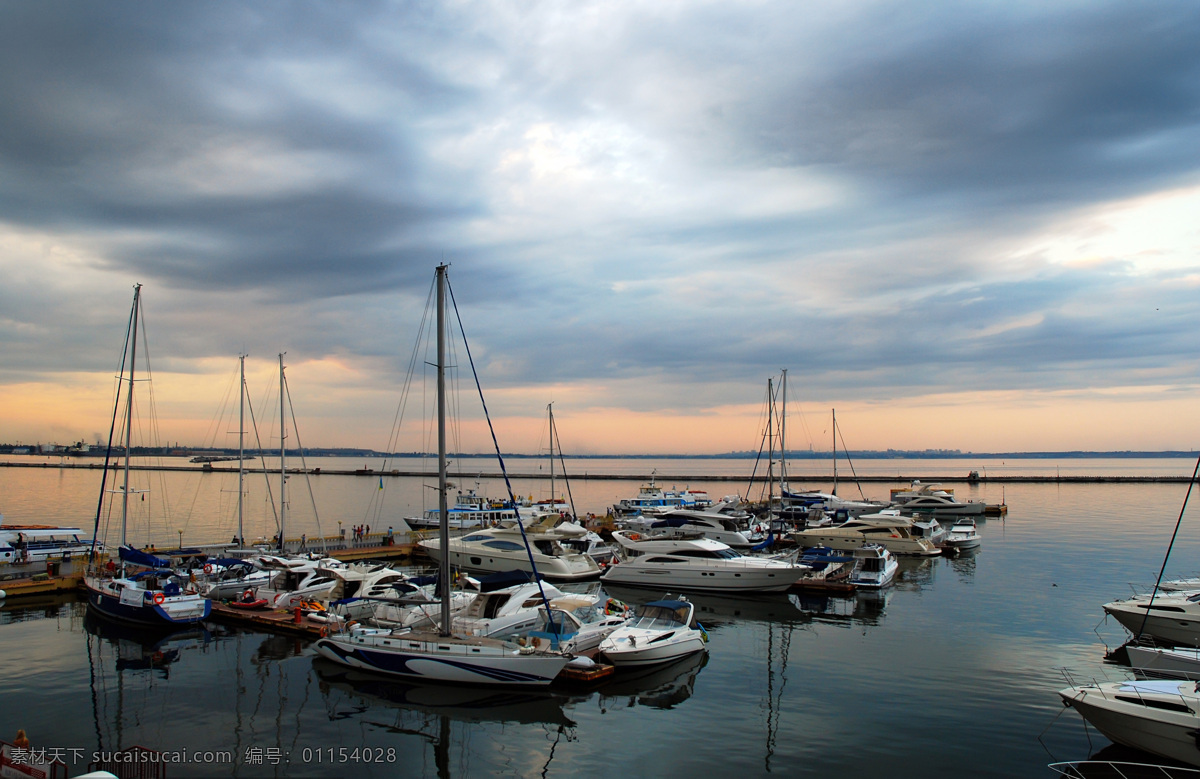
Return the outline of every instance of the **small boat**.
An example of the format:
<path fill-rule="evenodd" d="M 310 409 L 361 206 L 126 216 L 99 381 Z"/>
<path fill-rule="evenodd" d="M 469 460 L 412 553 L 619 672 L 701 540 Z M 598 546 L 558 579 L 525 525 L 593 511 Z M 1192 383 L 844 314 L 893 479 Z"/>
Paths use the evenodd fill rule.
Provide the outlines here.
<path fill-rule="evenodd" d="M 625 605 L 610 598 L 601 604 L 592 598 L 572 594 L 556 598 L 550 602 L 553 620 L 541 609 L 541 626 L 528 634 L 529 638 L 544 639 L 553 647 L 565 652 L 577 654 L 597 647 L 608 636 L 628 623 L 632 613 Z"/>
<path fill-rule="evenodd" d="M 253 589 L 246 589 L 238 599 L 228 601 L 228 606 L 240 610 L 257 610 L 266 608 L 269 602 L 264 598 L 256 596 Z"/>
<path fill-rule="evenodd" d="M 637 608 L 634 617 L 599 643 L 599 650 L 606 660 L 616 666 L 643 666 L 673 661 L 706 649 L 707 635 L 695 620 L 693 604 L 685 599 L 655 601 Z"/>
<path fill-rule="evenodd" d="M 1192 765 L 1200 767 L 1200 752 L 1197 748 L 1196 732 L 1200 722 L 1200 694 L 1194 681 L 1170 680 L 1140 680 L 1123 682 L 1091 684 L 1068 687 L 1059 691 L 1064 704 L 1074 708 L 1086 720 L 1113 742 Z"/>
<path fill-rule="evenodd" d="M 975 520 L 969 517 L 963 517 L 956 520 L 948 533 L 944 542 L 944 546 L 956 550 L 962 550 L 980 547 L 981 541 Z"/>
<path fill-rule="evenodd" d="M 866 544 L 853 552 L 853 556 L 859 564 L 850 577 L 850 582 L 858 587 L 868 589 L 877 589 L 891 585 L 899 566 L 894 556 L 885 548 L 877 544 Z"/>

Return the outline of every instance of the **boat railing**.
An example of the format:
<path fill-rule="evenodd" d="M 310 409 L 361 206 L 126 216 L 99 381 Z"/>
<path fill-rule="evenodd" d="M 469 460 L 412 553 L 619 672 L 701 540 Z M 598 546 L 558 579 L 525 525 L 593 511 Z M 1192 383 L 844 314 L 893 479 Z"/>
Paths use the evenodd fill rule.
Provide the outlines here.
<path fill-rule="evenodd" d="M 1047 767 L 1062 776 L 1074 779 L 1082 779 L 1086 777 L 1118 777 L 1122 779 L 1149 779 L 1153 777 L 1161 777 L 1176 779 L 1200 777 L 1200 769 L 1178 766 L 1112 761 L 1086 760 L 1049 763 Z"/>

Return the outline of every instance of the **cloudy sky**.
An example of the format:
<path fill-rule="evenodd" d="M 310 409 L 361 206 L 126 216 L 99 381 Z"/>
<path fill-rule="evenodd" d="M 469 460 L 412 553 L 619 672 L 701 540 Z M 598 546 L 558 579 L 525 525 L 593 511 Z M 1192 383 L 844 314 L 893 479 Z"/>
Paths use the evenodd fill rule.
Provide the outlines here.
<path fill-rule="evenodd" d="M 1200 7 L 1193 3 L 613 2 L 249 3 L 3 2 L 0 17 L 0 441 L 88 441 L 107 431 L 113 382 L 134 283 L 142 283 L 159 424 L 168 440 L 207 440 L 240 351 L 247 351 L 251 396 L 267 398 L 280 350 L 305 445 L 385 447 L 437 262 L 449 262 L 451 283 L 505 449 L 530 452 L 545 444 L 545 405 L 551 402 L 568 452 L 716 452 L 757 448 L 767 379 L 788 368 L 789 446 L 827 448 L 832 407 L 850 447 L 974 450 L 1193 449 L 1200 445 Z"/>

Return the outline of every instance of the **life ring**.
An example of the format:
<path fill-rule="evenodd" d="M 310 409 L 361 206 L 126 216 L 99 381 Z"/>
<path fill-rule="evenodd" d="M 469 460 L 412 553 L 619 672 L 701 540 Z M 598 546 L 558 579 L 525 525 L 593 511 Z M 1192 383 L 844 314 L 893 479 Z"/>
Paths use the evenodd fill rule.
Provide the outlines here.
<path fill-rule="evenodd" d="M 329 633 L 328 627 L 322 626 L 318 631 L 321 638 L 327 637 Z"/>
<path fill-rule="evenodd" d="M 636 533 L 633 533 L 629 535 L 630 540 L 636 541 L 640 540 L 640 535 Z"/>
<path fill-rule="evenodd" d="M 252 589 L 248 589 L 243 592 L 242 596 L 242 600 L 248 602 L 254 600 L 254 593 Z"/>
<path fill-rule="evenodd" d="M 153 596 L 153 602 L 157 605 L 161 605 L 165 601 L 165 597 L 164 593 L 160 592 L 156 592 Z"/>
<path fill-rule="evenodd" d="M 204 570 L 205 574 L 211 574 L 213 570 L 213 568 L 212 564 L 207 564 L 204 566 Z"/>

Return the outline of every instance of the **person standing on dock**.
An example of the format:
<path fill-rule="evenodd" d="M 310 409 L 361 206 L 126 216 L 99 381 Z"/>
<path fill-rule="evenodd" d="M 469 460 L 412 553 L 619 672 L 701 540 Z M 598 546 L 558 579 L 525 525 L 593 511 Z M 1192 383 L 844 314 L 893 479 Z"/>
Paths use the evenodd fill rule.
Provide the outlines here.
<path fill-rule="evenodd" d="M 386 540 L 386 546 L 393 546 L 394 542 L 393 536 L 394 532 L 392 526 L 389 526 L 387 531 Z"/>

